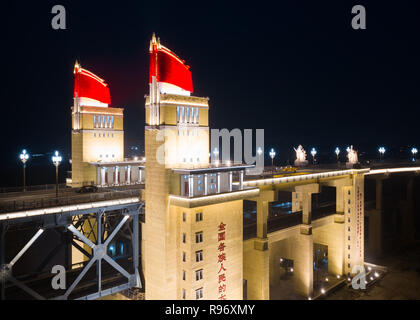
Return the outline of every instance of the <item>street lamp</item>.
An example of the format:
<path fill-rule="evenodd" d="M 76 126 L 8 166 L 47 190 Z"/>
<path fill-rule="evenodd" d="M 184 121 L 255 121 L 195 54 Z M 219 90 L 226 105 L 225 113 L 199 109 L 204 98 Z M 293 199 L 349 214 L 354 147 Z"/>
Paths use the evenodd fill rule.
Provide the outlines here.
<path fill-rule="evenodd" d="M 336 146 L 335 152 L 337 159 L 337 163 L 339 161 L 339 157 L 340 149 L 337 147 Z"/>
<path fill-rule="evenodd" d="M 62 160 L 62 157 L 60 156 L 58 151 L 55 151 L 54 155 L 52 157 L 52 161 L 56 168 L 56 198 L 58 198 L 58 168 Z"/>
<path fill-rule="evenodd" d="M 380 160 L 384 159 L 383 158 L 383 156 L 386 150 L 385 147 L 379 147 L 378 151 L 379 151 L 380 156 Z"/>
<path fill-rule="evenodd" d="M 214 158 L 214 162 L 218 161 L 219 151 L 217 147 L 215 147 L 213 151 Z"/>
<path fill-rule="evenodd" d="M 417 155 L 418 149 L 414 147 L 411 149 L 411 152 L 413 156 L 413 157 L 412 161 L 416 161 L 415 157 L 416 159 L 416 153 Z"/>
<path fill-rule="evenodd" d="M 274 164 L 273 165 L 274 158 L 276 155 L 276 153 L 274 149 L 272 147 L 269 153 L 270 158 L 271 156 L 272 162 L 272 167 Z"/>
<path fill-rule="evenodd" d="M 25 149 L 23 149 L 22 152 L 19 157 L 23 165 L 23 191 L 26 191 L 26 163 L 29 158 L 29 155 Z"/>
<path fill-rule="evenodd" d="M 311 154 L 313 158 L 313 163 L 315 163 L 315 156 L 317 153 L 316 149 L 314 148 L 312 148 L 311 153 Z"/>
<path fill-rule="evenodd" d="M 261 156 L 263 153 L 263 151 L 261 147 L 258 147 L 257 152 L 258 158 L 259 160 Z"/>

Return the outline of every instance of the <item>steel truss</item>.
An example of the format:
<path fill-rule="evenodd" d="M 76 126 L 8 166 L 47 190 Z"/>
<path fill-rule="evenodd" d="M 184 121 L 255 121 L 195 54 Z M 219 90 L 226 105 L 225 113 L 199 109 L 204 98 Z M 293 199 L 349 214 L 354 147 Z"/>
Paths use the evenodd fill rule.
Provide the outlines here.
<path fill-rule="evenodd" d="M 44 297 L 13 276 L 13 267 L 16 263 L 32 246 L 42 235 L 46 229 L 60 228 L 70 232 L 72 236 L 70 240 L 71 245 L 84 254 L 88 259 L 80 273 L 67 289 L 64 294 L 53 298 L 55 300 L 66 300 L 94 264 L 96 264 L 96 273 L 97 291 L 93 293 L 77 298 L 79 300 L 88 300 L 95 299 L 132 288 L 142 288 L 139 271 L 139 215 L 144 214 L 144 203 L 120 204 L 101 208 L 78 210 L 42 217 L 42 225 L 25 245 L 8 264 L 4 262 L 5 234 L 9 225 L 30 222 L 31 218 L 14 219 L 0 225 L 0 269 L 1 299 L 5 300 L 5 291 L 8 282 L 20 288 L 32 297 L 41 300 L 46 299 Z M 125 231 L 121 236 L 131 240 L 132 254 L 132 266 L 134 271 L 132 275 L 107 254 L 109 245 L 119 231 Z M 126 278 L 128 282 L 106 289 L 102 289 L 102 261 L 105 261 L 115 270 Z M 51 258 L 65 243 L 58 243 L 56 248 L 48 255 L 47 260 Z M 74 240 L 80 241 L 91 249 L 91 253 L 88 252 Z M 49 262 L 44 260 L 38 271 Z M 128 223 L 132 220 L 132 229 Z M 96 220 L 92 225 L 92 219 Z"/>

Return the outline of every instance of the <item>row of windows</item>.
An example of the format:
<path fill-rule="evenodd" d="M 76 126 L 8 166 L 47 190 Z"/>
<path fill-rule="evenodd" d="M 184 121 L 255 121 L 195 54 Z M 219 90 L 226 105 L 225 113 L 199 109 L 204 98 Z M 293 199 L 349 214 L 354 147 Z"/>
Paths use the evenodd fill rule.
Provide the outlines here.
<path fill-rule="evenodd" d="M 195 290 L 195 296 L 196 300 L 202 299 L 203 297 L 203 288 L 198 288 L 200 289 Z M 182 299 L 186 300 L 186 290 L 184 289 L 182 289 Z"/>
<path fill-rule="evenodd" d="M 196 212 L 196 222 L 199 222 L 203 220 L 203 214 L 202 212 L 198 212 L 197 214 Z M 182 215 L 183 222 L 186 222 L 186 214 L 184 211 Z"/>
<path fill-rule="evenodd" d="M 93 120 L 94 124 L 94 128 L 113 128 L 114 126 L 114 116 L 96 115 L 94 115 Z"/>
<path fill-rule="evenodd" d="M 183 107 L 177 106 L 177 123 L 189 123 L 198 124 L 199 120 L 199 111 L 198 107 Z"/>
<path fill-rule="evenodd" d="M 195 271 L 195 275 L 196 281 L 199 281 L 203 279 L 203 269 L 200 269 Z M 183 270 L 183 281 L 187 280 L 186 279 L 186 272 L 187 271 Z"/>
<path fill-rule="evenodd" d="M 98 138 L 99 137 L 109 137 L 107 138 L 112 137 L 113 139 L 114 135 L 113 133 L 109 134 L 111 133 L 98 133 Z M 97 137 L 97 134 L 95 133 L 94 132 L 94 137 Z"/>
<path fill-rule="evenodd" d="M 203 261 L 203 251 L 201 250 L 195 252 L 195 258 L 196 262 L 200 262 Z M 184 263 L 185 261 L 186 263 L 186 252 L 183 252 L 182 258 Z"/>

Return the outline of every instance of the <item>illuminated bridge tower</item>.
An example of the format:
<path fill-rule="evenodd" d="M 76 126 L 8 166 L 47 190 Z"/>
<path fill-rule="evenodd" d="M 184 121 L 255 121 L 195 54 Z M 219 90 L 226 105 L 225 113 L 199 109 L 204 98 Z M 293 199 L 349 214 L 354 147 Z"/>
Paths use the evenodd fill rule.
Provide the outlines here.
<path fill-rule="evenodd" d="M 242 183 L 233 186 L 232 181 L 234 174 L 243 177 L 246 166 L 239 165 L 235 166 L 220 165 L 216 167 L 209 165 L 209 155 L 208 98 L 190 96 L 193 90 L 191 74 L 187 65 L 171 51 L 160 44 L 154 35 L 150 43 L 150 92 L 145 104 L 146 117 L 145 136 L 146 170 L 145 200 L 146 206 L 146 219 L 143 227 L 142 262 L 145 279 L 145 289 L 146 299 L 242 299 L 243 295 L 242 199 L 259 190 L 244 190 Z"/>
<path fill-rule="evenodd" d="M 114 181 L 114 176 L 111 172 L 116 166 L 115 164 L 124 160 L 124 142 L 123 119 L 123 109 L 109 107 L 110 102 L 110 95 L 108 86 L 105 81 L 89 71 L 80 67 L 80 65 L 76 62 L 74 70 L 75 77 L 74 96 L 74 105 L 72 108 L 72 179 L 67 183 L 74 187 L 90 184 L 104 185 Z M 113 164 L 112 169 L 105 165 L 107 163 Z M 99 168 L 98 164 L 103 164 Z"/>

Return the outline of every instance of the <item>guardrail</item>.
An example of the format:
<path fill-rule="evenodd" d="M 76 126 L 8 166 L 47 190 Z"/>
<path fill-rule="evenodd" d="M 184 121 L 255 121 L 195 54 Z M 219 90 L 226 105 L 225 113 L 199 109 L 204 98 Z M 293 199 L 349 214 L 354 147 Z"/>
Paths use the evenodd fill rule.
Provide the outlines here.
<path fill-rule="evenodd" d="M 19 211 L 52 207 L 70 205 L 93 202 L 100 201 L 121 199 L 122 198 L 140 196 L 140 189 L 129 189 L 131 190 L 117 191 L 110 191 L 98 193 L 83 194 L 77 195 L 72 194 L 71 196 L 62 196 L 58 198 L 44 198 L 20 200 L 4 200 L 0 202 L 0 213 L 12 212 Z"/>

